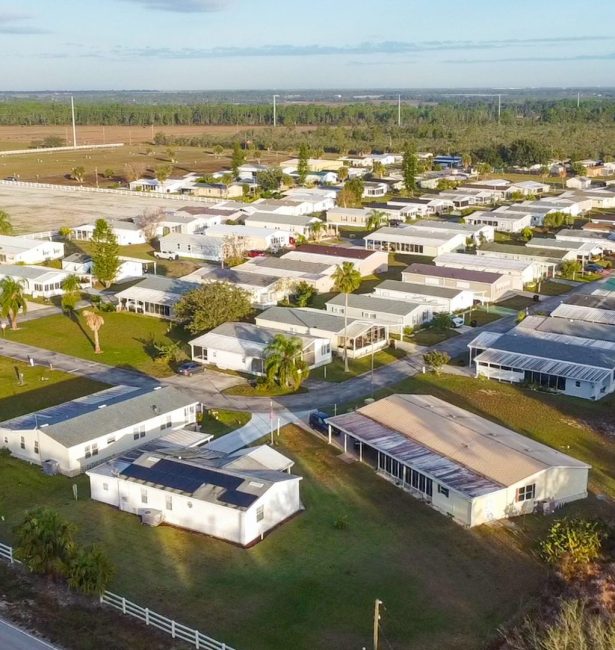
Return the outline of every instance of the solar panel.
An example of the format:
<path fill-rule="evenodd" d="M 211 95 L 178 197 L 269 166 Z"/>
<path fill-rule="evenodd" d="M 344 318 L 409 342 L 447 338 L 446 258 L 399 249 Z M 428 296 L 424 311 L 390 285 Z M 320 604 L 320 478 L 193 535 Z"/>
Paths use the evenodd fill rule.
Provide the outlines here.
<path fill-rule="evenodd" d="M 233 505 L 246 508 L 253 504 L 259 497 L 259 496 L 236 491 L 229 491 L 219 496 L 219 500 L 230 505 Z"/>

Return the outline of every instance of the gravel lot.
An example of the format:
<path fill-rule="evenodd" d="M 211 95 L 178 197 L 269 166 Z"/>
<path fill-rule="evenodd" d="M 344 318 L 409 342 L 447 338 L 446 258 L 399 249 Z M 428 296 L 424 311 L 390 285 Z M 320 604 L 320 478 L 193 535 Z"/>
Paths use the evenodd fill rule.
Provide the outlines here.
<path fill-rule="evenodd" d="M 150 198 L 139 194 L 129 194 L 125 196 L 95 192 L 58 190 L 45 188 L 14 187 L 0 184 L 0 209 L 8 213 L 15 228 L 19 233 L 36 232 L 58 229 L 62 226 L 76 226 L 102 217 L 111 218 L 126 218 L 133 217 L 145 210 L 154 208 L 177 209 L 186 205 L 205 205 L 202 201 L 159 199 Z"/>

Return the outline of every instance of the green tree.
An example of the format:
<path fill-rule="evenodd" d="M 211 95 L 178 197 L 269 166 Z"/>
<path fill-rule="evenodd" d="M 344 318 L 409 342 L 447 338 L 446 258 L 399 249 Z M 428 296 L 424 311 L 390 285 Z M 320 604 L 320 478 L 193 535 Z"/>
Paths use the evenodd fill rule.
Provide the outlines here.
<path fill-rule="evenodd" d="M 92 255 L 93 269 L 93 273 L 97 280 L 107 288 L 112 284 L 118 272 L 120 266 L 119 253 L 119 246 L 117 242 L 117 238 L 108 222 L 104 219 L 99 219 L 95 222 L 95 226 L 92 237 L 93 249 Z"/>
<path fill-rule="evenodd" d="M 302 143 L 300 146 L 299 151 L 297 168 L 297 172 L 300 185 L 305 185 L 306 180 L 310 170 L 309 167 L 309 149 L 307 143 Z"/>
<path fill-rule="evenodd" d="M 416 183 L 417 167 L 417 160 L 416 149 L 413 143 L 407 142 L 404 147 L 402 165 L 402 174 L 405 190 L 411 195 L 415 194 L 417 187 Z"/>
<path fill-rule="evenodd" d="M 563 212 L 559 211 L 555 211 L 545 215 L 543 224 L 546 228 L 550 230 L 557 229 L 562 227 L 569 217 L 569 215 Z"/>
<path fill-rule="evenodd" d="M 352 262 L 343 262 L 342 265 L 338 265 L 332 276 L 335 291 L 345 294 L 344 325 L 344 362 L 345 372 L 349 372 L 348 355 L 348 342 L 346 338 L 346 334 L 348 326 L 348 295 L 358 289 L 361 283 L 361 275 Z"/>
<path fill-rule="evenodd" d="M 363 180 L 359 178 L 355 178 L 347 181 L 346 182 L 338 194 L 337 201 L 338 205 L 345 207 L 362 207 L 362 199 L 364 188 Z"/>
<path fill-rule="evenodd" d="M 597 522 L 593 522 L 582 519 L 572 519 L 564 518 L 553 522 L 546 537 L 540 544 L 540 555 L 550 565 L 561 570 L 566 577 L 571 577 L 583 570 L 590 564 L 600 557 L 604 535 Z"/>
<path fill-rule="evenodd" d="M 314 286 L 309 283 L 305 281 L 301 281 L 296 285 L 294 295 L 297 306 L 302 307 L 307 307 L 317 293 L 317 291 Z"/>
<path fill-rule="evenodd" d="M 115 171 L 111 168 L 106 168 L 103 173 L 104 173 L 104 176 L 108 179 L 113 179 L 115 176 Z"/>
<path fill-rule="evenodd" d="M 423 359 L 426 366 L 436 374 L 440 374 L 440 369 L 450 361 L 450 355 L 445 352 L 437 350 L 433 350 L 423 355 Z"/>
<path fill-rule="evenodd" d="M 72 274 L 63 279 L 61 286 L 64 292 L 61 301 L 62 307 L 64 311 L 73 311 L 75 308 L 80 296 L 81 283 L 79 279 L 76 275 Z"/>
<path fill-rule="evenodd" d="M 388 220 L 385 212 L 377 210 L 373 210 L 370 214 L 367 221 L 367 228 L 369 231 L 373 231 L 387 224 Z"/>
<path fill-rule="evenodd" d="M 13 232 L 13 227 L 11 223 L 10 218 L 7 212 L 0 210 L 0 235 L 11 235 Z"/>
<path fill-rule="evenodd" d="M 115 573 L 115 568 L 104 551 L 97 546 L 93 545 L 82 549 L 77 550 L 70 563 L 67 574 L 68 584 L 71 588 L 82 592 L 86 594 L 98 596 L 102 595 L 111 582 Z"/>
<path fill-rule="evenodd" d="M 348 167 L 344 166 L 342 166 L 336 171 L 338 179 L 340 182 L 344 182 L 348 179 L 349 173 Z"/>
<path fill-rule="evenodd" d="M 383 163 L 379 161 L 375 161 L 373 164 L 372 169 L 372 175 L 376 178 L 381 178 L 386 175 L 386 168 L 383 164 Z"/>
<path fill-rule="evenodd" d="M 576 260 L 567 260 L 561 263 L 560 272 L 562 276 L 567 279 L 572 279 L 574 280 L 577 273 L 581 272 L 581 263 Z"/>
<path fill-rule="evenodd" d="M 101 354 L 102 352 L 99 340 L 99 332 L 104 324 L 104 320 L 102 316 L 96 312 L 89 310 L 84 310 L 82 313 L 88 327 L 94 335 L 94 342 L 95 354 Z"/>
<path fill-rule="evenodd" d="M 60 237 L 66 241 L 68 241 L 72 238 L 73 234 L 73 230 L 69 227 L 67 226 L 64 226 L 60 227 L 58 232 L 59 232 Z"/>
<path fill-rule="evenodd" d="M 155 169 L 155 176 L 157 180 L 158 180 L 160 184 L 164 184 L 165 181 L 169 179 L 172 173 L 172 167 L 169 165 L 161 165 Z"/>
<path fill-rule="evenodd" d="M 27 512 L 24 520 L 15 530 L 16 542 L 15 547 L 16 555 L 26 566 L 31 571 L 56 577 L 66 576 L 75 550 L 74 535 L 74 524 L 64 521 L 56 511 L 42 507 Z"/>
<path fill-rule="evenodd" d="M 82 166 L 78 166 L 73 168 L 71 172 L 72 178 L 76 181 L 80 183 L 83 183 L 85 176 L 85 168 Z"/>
<path fill-rule="evenodd" d="M 283 175 L 282 171 L 279 167 L 275 167 L 256 173 L 256 181 L 264 191 L 277 191 L 280 187 Z"/>
<path fill-rule="evenodd" d="M 316 242 L 321 239 L 323 233 L 327 227 L 324 222 L 319 220 L 314 222 L 310 224 L 310 234 Z"/>
<path fill-rule="evenodd" d="M 214 146 L 213 150 L 215 158 L 219 158 L 222 154 L 224 152 L 224 148 L 222 145 L 218 144 Z"/>
<path fill-rule="evenodd" d="M 175 314 L 180 323 L 184 324 L 190 333 L 195 334 L 212 329 L 226 322 L 241 320 L 247 317 L 252 311 L 249 293 L 231 284 L 223 282 L 210 282 L 185 294 L 178 302 L 175 307 Z"/>
<path fill-rule="evenodd" d="M 277 385 L 286 389 L 298 390 L 302 382 L 307 378 L 309 371 L 308 365 L 303 358 L 303 343 L 299 337 L 287 337 L 283 334 L 277 334 L 266 347 L 264 367 L 267 383 L 271 385 Z"/>
<path fill-rule="evenodd" d="M 166 342 L 159 342 L 153 341 L 152 345 L 156 359 L 170 364 L 171 363 L 176 362 L 185 357 L 184 353 L 179 343 L 174 341 Z"/>
<path fill-rule="evenodd" d="M 243 151 L 239 142 L 235 141 L 233 145 L 231 160 L 231 167 L 233 175 L 236 178 L 239 172 L 239 167 L 244 164 L 245 160 L 245 152 Z"/>
<path fill-rule="evenodd" d="M 521 234 L 522 239 L 527 242 L 530 241 L 533 237 L 534 233 L 532 228 L 530 227 L 526 227 L 522 229 Z"/>
<path fill-rule="evenodd" d="M 18 280 L 8 276 L 0 280 L 0 313 L 4 318 L 8 318 L 11 325 L 11 329 L 17 330 L 17 318 L 20 310 L 25 314 L 27 311 L 27 302 L 24 295 L 24 280 Z"/>
<path fill-rule="evenodd" d="M 440 330 L 450 329 L 452 326 L 452 317 L 449 313 L 443 312 L 439 312 L 434 314 L 430 324 L 434 328 Z"/>

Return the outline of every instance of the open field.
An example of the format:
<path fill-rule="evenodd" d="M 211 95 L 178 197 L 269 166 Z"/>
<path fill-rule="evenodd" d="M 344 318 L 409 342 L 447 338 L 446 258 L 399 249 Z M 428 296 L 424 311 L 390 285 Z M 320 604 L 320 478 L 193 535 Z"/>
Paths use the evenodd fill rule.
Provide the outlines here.
<path fill-rule="evenodd" d="M 180 328 L 172 327 L 168 322 L 155 318 L 126 313 L 101 313 L 105 321 L 100 331 L 100 343 L 103 353 L 96 355 L 94 351 L 91 332 L 80 315 L 73 319 L 65 315 L 58 315 L 24 322 L 16 332 L 7 330 L 6 335 L 7 339 L 115 366 L 136 370 L 159 377 L 171 375 L 173 371 L 165 364 L 155 360 L 153 354 L 152 342 L 168 343 L 172 340 L 184 342 L 188 335 Z"/>
<path fill-rule="evenodd" d="M 0 540 L 12 541 L 12 530 L 32 503 L 50 506 L 79 525 L 78 538 L 84 542 L 98 541 L 118 567 L 112 590 L 206 632 L 240 650 L 313 649 L 355 650 L 370 645 L 373 602 L 376 596 L 384 601 L 382 632 L 388 647 L 398 650 L 444 650 L 480 648 L 502 622 L 542 586 L 544 571 L 532 557 L 518 547 L 518 539 L 498 526 L 469 531 L 463 529 L 379 477 L 366 465 L 341 463 L 338 452 L 314 436 L 291 426 L 283 429 L 279 449 L 297 461 L 293 472 L 302 476 L 302 498 L 307 509 L 249 550 L 170 527 L 147 528 L 134 516 L 88 500 L 87 478 L 46 477 L 38 470 L 4 455 L 0 456 L 0 501 L 5 520 L 0 522 Z M 78 483 L 80 501 L 73 501 L 71 485 Z M 2 498 L 10 485 L 11 499 Z"/>
<path fill-rule="evenodd" d="M 5 357 L 0 357 L 0 421 L 15 417 L 51 406 L 104 389 L 107 385 L 82 377 L 75 377 L 67 373 L 38 366 L 32 367 Z M 24 375 L 24 385 L 19 387 L 15 367 Z"/>

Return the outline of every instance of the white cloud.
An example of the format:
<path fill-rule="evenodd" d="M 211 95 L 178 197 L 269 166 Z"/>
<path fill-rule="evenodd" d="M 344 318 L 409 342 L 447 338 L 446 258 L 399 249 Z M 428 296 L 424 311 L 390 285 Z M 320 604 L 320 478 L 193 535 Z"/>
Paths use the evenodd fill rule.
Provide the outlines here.
<path fill-rule="evenodd" d="M 123 0 L 125 1 L 138 3 L 149 9 L 180 13 L 207 13 L 220 11 L 226 8 L 229 4 L 229 0 Z"/>

